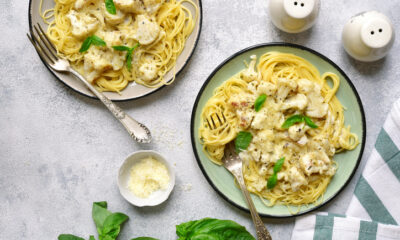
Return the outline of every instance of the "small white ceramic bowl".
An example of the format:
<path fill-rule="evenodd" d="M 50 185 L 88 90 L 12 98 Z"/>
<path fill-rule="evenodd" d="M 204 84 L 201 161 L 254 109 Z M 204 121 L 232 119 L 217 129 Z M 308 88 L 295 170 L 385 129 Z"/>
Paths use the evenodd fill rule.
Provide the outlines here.
<path fill-rule="evenodd" d="M 119 190 L 122 196 L 129 202 L 134 205 L 139 207 L 148 206 L 154 206 L 158 205 L 167 200 L 174 187 L 175 183 L 175 172 L 173 168 L 169 162 L 161 155 L 155 151 L 147 150 L 144 150 L 135 152 L 126 158 L 119 170 L 118 179 L 118 184 Z M 130 171 L 133 165 L 137 163 L 141 160 L 148 157 L 152 157 L 162 163 L 167 167 L 170 179 L 167 189 L 155 191 L 147 198 L 142 198 L 138 197 L 128 189 L 128 183 L 130 176 Z"/>

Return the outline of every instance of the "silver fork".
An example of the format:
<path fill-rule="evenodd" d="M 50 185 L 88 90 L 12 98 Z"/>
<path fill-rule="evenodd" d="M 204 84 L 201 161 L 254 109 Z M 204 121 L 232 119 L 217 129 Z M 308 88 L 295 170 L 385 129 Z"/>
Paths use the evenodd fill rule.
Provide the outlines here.
<path fill-rule="evenodd" d="M 225 168 L 230 171 L 237 181 L 249 207 L 253 222 L 255 226 L 258 240 L 273 240 L 269 232 L 266 228 L 257 211 L 252 200 L 245 184 L 242 169 L 242 161 L 239 156 L 236 152 L 233 141 L 229 142 L 231 143 L 226 144 L 222 161 Z M 226 122 L 225 116 L 221 113 L 222 117 L 218 116 L 220 115 L 215 113 L 216 117 L 210 116 L 210 120 L 206 119 L 208 124 L 211 129 L 215 129 L 219 126 L 223 126 Z M 216 122 L 220 123 L 217 126 Z"/>
<path fill-rule="evenodd" d="M 74 75 L 93 92 L 110 111 L 122 124 L 126 129 L 133 139 L 141 143 L 150 143 L 152 138 L 149 130 L 146 126 L 132 118 L 110 100 L 105 95 L 100 92 L 93 86 L 79 73 L 72 68 L 67 60 L 61 58 L 57 55 L 57 51 L 55 47 L 49 39 L 43 30 L 39 23 L 38 26 L 34 25 L 35 32 L 31 30 L 31 35 L 27 34 L 27 36 L 36 50 L 39 55 L 46 64 L 48 66 L 55 71 L 62 72 L 69 72 Z"/>

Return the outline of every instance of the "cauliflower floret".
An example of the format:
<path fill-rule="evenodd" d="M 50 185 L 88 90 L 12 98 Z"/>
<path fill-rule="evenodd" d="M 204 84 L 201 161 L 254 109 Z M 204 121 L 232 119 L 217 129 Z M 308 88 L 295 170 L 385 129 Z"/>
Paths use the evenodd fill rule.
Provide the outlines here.
<path fill-rule="evenodd" d="M 287 176 L 288 174 L 288 179 L 291 184 L 291 187 L 293 191 L 297 191 L 298 190 L 300 186 L 308 184 L 306 179 L 303 175 L 298 169 L 297 167 L 293 166 L 288 170 Z"/>
<path fill-rule="evenodd" d="M 74 10 L 70 10 L 70 11 L 67 15 L 67 19 L 68 17 L 70 21 L 72 26 L 72 35 L 73 35 L 78 38 L 82 38 L 86 37 L 97 30 L 99 24 L 98 19 L 89 15 L 86 15 L 82 13 L 79 13 Z"/>
<path fill-rule="evenodd" d="M 308 125 L 307 127 L 303 121 L 302 123 L 298 123 L 293 125 L 288 129 L 289 137 L 294 141 L 299 141 L 305 134 L 305 132 L 309 129 Z"/>
<path fill-rule="evenodd" d="M 146 81 L 150 81 L 155 79 L 158 75 L 158 69 L 154 61 L 149 63 L 145 63 L 140 66 L 139 70 L 140 78 L 141 78 Z"/>
<path fill-rule="evenodd" d="M 133 37 L 142 45 L 146 45 L 151 43 L 156 40 L 159 35 L 160 31 L 160 28 L 158 24 L 154 22 L 152 22 L 149 18 L 144 15 L 138 15 L 136 18 L 135 27 L 136 25 L 136 31 Z"/>
<path fill-rule="evenodd" d="M 266 187 L 267 183 L 266 179 L 260 178 L 257 180 L 258 181 L 253 183 L 253 187 L 251 188 L 254 188 L 255 191 L 259 192 L 261 191 Z"/>
<path fill-rule="evenodd" d="M 329 142 L 328 137 L 319 136 L 314 138 L 313 138 L 311 142 L 309 144 L 309 148 L 311 149 L 320 151 L 323 150 L 330 156 L 332 156 L 334 155 L 336 150 L 335 149 L 334 145 Z"/>
<path fill-rule="evenodd" d="M 142 0 L 145 6 L 146 10 L 149 14 L 152 14 L 158 11 L 159 9 L 165 1 L 166 0 Z"/>
<path fill-rule="evenodd" d="M 281 108 L 284 110 L 293 108 L 294 109 L 302 110 L 306 107 L 308 102 L 307 97 L 303 94 L 299 93 L 301 94 L 297 94 L 294 96 L 289 98 L 282 104 Z"/>
<path fill-rule="evenodd" d="M 255 67 L 257 59 L 256 55 L 251 55 L 253 56 L 250 56 L 251 61 L 247 69 L 243 71 L 240 75 L 241 79 L 242 79 L 247 82 L 251 82 L 257 80 L 258 76 L 257 71 L 256 73 Z"/>
<path fill-rule="evenodd" d="M 277 89 L 275 85 L 269 82 L 263 81 L 261 82 L 260 82 L 257 89 L 257 93 L 261 95 L 261 94 L 265 94 L 269 96 L 274 95 Z"/>
<path fill-rule="evenodd" d="M 300 160 L 300 164 L 306 174 L 309 176 L 314 173 L 325 174 L 330 175 L 332 172 L 333 166 L 331 166 L 331 161 L 325 152 L 321 151 L 317 151 L 319 152 L 311 152 L 304 155 Z"/>
<path fill-rule="evenodd" d="M 255 113 L 256 112 L 251 109 L 247 109 L 249 108 L 245 109 L 242 109 L 244 110 L 238 109 L 236 112 L 237 115 L 240 121 L 240 127 L 244 128 L 245 129 L 249 127 L 254 117 Z"/>
<path fill-rule="evenodd" d="M 253 81 L 249 83 L 247 87 L 247 88 L 251 93 L 256 94 L 257 92 L 257 87 L 259 83 L 258 81 Z"/>
<path fill-rule="evenodd" d="M 283 78 L 279 78 L 277 81 L 277 85 L 278 89 L 277 93 L 277 97 L 279 101 L 279 102 L 283 102 L 286 98 L 288 95 L 290 91 L 294 91 L 297 87 L 297 83 L 294 81 L 289 79 Z"/>
<path fill-rule="evenodd" d="M 301 79 L 297 81 L 298 85 L 298 92 L 306 94 L 310 92 L 314 89 L 315 84 L 313 82 L 306 79 Z"/>
<path fill-rule="evenodd" d="M 258 112 L 256 112 L 253 120 L 251 126 L 254 129 L 263 129 L 266 124 L 265 124 L 267 120 L 267 111 L 265 107 Z"/>
<path fill-rule="evenodd" d="M 243 150 L 245 151 L 241 151 L 239 154 L 239 156 L 242 160 L 242 161 L 247 163 L 251 161 L 252 159 L 252 157 L 249 151 L 247 150 Z"/>
<path fill-rule="evenodd" d="M 100 76 L 101 73 L 107 70 L 113 69 L 114 70 L 120 70 L 124 65 L 126 52 L 116 51 L 112 49 L 105 47 L 91 47 L 88 51 L 84 56 L 84 69 L 85 75 L 87 80 L 91 82 L 95 79 Z"/>
<path fill-rule="evenodd" d="M 96 2 L 96 0 L 77 0 L 74 5 L 74 9 L 78 10 L 82 9 L 82 8 L 87 6 L 91 4 Z"/>
<path fill-rule="evenodd" d="M 321 91 L 320 87 L 315 86 L 314 91 L 309 92 L 307 95 L 309 102 L 309 103 L 306 110 L 306 115 L 310 117 L 318 118 L 322 118 L 323 117 L 327 114 L 328 110 L 329 107 L 327 103 L 324 103 L 324 99 L 321 95 Z"/>
<path fill-rule="evenodd" d="M 115 25 L 122 23 L 125 19 L 125 13 L 120 10 L 117 7 L 116 12 L 116 14 L 110 14 L 106 9 L 105 4 L 102 4 L 102 11 L 106 21 L 108 24 Z"/>
<path fill-rule="evenodd" d="M 114 0 L 114 2 L 115 6 L 123 11 L 131 13 L 141 14 L 146 12 L 146 8 L 142 0 Z"/>
<path fill-rule="evenodd" d="M 259 170 L 259 174 L 262 176 L 265 176 L 267 174 L 268 170 L 268 168 L 266 164 L 262 164 L 262 165 Z"/>
<path fill-rule="evenodd" d="M 308 141 L 308 139 L 306 135 L 304 135 L 300 138 L 301 139 L 297 141 L 297 145 L 298 144 L 302 146 L 306 145 Z"/>
<path fill-rule="evenodd" d="M 106 42 L 107 46 L 110 46 L 123 45 L 123 40 L 122 42 L 123 37 L 122 33 L 119 31 L 112 31 L 110 32 L 99 32 L 98 35 L 101 38 Z"/>
<path fill-rule="evenodd" d="M 278 172 L 277 177 L 278 180 L 282 180 L 283 178 L 284 181 L 288 181 L 288 176 L 286 172 L 280 171 L 282 172 Z"/>

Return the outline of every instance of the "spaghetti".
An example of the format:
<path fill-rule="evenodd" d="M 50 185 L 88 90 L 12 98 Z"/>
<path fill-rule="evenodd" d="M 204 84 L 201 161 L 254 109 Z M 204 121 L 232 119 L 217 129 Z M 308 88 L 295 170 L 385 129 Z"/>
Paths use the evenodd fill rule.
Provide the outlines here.
<path fill-rule="evenodd" d="M 134 0 L 130 1 L 114 0 L 117 11 L 115 15 L 108 13 L 103 0 L 55 0 L 55 8 L 42 11 L 42 0 L 41 0 L 40 11 L 44 22 L 48 24 L 47 34 L 56 47 L 59 55 L 68 60 L 75 69 L 82 74 L 101 91 L 107 91 L 120 92 L 132 81 L 145 86 L 153 88 L 172 83 L 175 77 L 169 83 L 164 79 L 164 75 L 175 67 L 177 58 L 183 50 L 187 39 L 193 30 L 198 14 L 198 7 L 190 0 L 171 0 L 167 1 L 161 0 Z M 140 46 L 134 51 L 132 61 L 133 69 L 124 68 L 125 54 L 112 49 L 113 45 L 135 46 L 139 41 Z M 92 46 L 86 54 L 79 51 L 85 38 L 91 35 L 97 35 L 107 43 L 107 47 Z M 191 11 L 184 5 L 191 3 L 197 14 L 193 17 Z M 134 4 L 143 4 L 141 9 Z M 130 6 L 126 6 L 127 2 L 132 2 Z"/>
<path fill-rule="evenodd" d="M 246 131 L 252 133 L 252 140 L 248 147 L 239 154 L 243 162 L 243 173 L 247 187 L 249 191 L 260 196 L 264 203 L 270 206 L 279 203 L 289 205 L 318 204 L 338 166 L 333 159 L 334 154 L 346 150 L 353 150 L 359 143 L 357 135 L 350 132 L 350 126 L 344 126 L 343 107 L 335 95 L 340 85 L 340 79 L 336 74 L 328 72 L 321 76 L 318 70 L 310 63 L 304 59 L 292 54 L 277 52 L 268 52 L 260 57 L 258 65 L 256 66 L 257 58 L 253 56 L 248 68 L 233 76 L 217 88 L 202 110 L 199 133 L 205 152 L 214 163 L 221 165 L 224 152 L 225 145 L 235 139 L 239 132 Z M 270 190 L 266 184 L 274 173 L 273 169 L 276 162 L 283 157 L 285 158 L 282 168 L 277 175 L 277 184 Z M 299 120 L 286 129 L 282 125 L 292 116 L 304 116 L 298 119 L 308 118 L 317 126 L 313 128 Z M 254 104 L 260 95 L 267 96 L 260 111 L 255 110 Z M 214 126 L 210 127 L 210 121 Z M 332 87 L 327 83 L 331 82 Z"/>

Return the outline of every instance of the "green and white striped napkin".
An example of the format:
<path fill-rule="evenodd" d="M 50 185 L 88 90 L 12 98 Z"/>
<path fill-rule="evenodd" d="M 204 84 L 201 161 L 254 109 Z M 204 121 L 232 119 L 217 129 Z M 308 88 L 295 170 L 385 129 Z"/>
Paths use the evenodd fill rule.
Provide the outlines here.
<path fill-rule="evenodd" d="M 292 240 L 298 240 L 321 239 L 328 240 L 332 239 L 349 240 L 355 239 L 370 240 L 387 240 L 400 239 L 400 132 L 400 99 L 394 103 L 394 104 L 375 143 L 375 147 L 357 184 L 351 201 L 345 215 L 341 215 L 329 213 L 319 212 L 297 218 L 292 236 Z"/>

